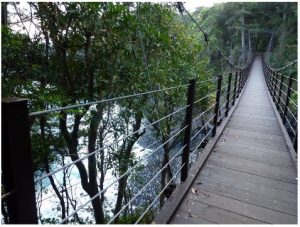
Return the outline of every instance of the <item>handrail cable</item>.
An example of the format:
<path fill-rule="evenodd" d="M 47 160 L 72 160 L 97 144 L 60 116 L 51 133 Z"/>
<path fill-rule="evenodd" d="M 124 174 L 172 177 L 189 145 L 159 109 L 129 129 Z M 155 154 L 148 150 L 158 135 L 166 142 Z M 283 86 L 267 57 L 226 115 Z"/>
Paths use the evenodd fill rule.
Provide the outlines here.
<path fill-rule="evenodd" d="M 292 112 L 288 106 L 287 105 L 287 109 L 290 113 L 292 117 L 293 117 L 297 124 L 298 124 L 298 120 L 297 119 Z"/>
<path fill-rule="evenodd" d="M 280 71 L 285 69 L 291 66 L 295 66 L 294 65 L 297 61 L 297 59 L 293 60 L 295 61 L 292 61 L 288 64 L 287 65 L 280 68 L 275 69 L 275 68 L 272 70 L 276 71 Z"/>
<path fill-rule="evenodd" d="M 209 110 L 215 106 L 216 102 L 214 102 L 213 105 L 212 105 L 207 109 L 199 115 L 193 119 L 193 123 L 194 122 L 206 113 L 209 111 L 207 110 Z"/>
<path fill-rule="evenodd" d="M 5 199 L 17 191 L 14 189 L 11 191 L 1 195 L 1 200 Z"/>
<path fill-rule="evenodd" d="M 200 128 L 202 129 L 199 129 L 197 133 L 191 138 L 191 141 L 199 135 L 200 133 L 208 124 L 214 117 L 216 115 L 214 115 Z"/>
<path fill-rule="evenodd" d="M 170 180 L 160 192 L 155 198 L 152 202 L 141 215 L 137 221 L 134 223 L 136 224 L 140 221 L 149 210 L 154 204 L 156 200 L 160 197 L 165 190 L 172 182 L 177 176 L 183 167 L 184 167 L 185 163 L 184 163 L 174 175 Z"/>
<path fill-rule="evenodd" d="M 184 145 L 164 166 L 148 181 L 146 185 L 144 185 L 142 189 L 139 190 L 135 196 L 124 205 L 120 211 L 116 214 L 114 216 L 107 224 L 109 224 L 113 221 L 114 221 L 116 217 L 118 217 L 129 204 L 131 204 L 131 202 L 137 198 L 138 194 L 139 196 L 141 192 L 159 175 L 177 156 L 187 145 Z"/>
<path fill-rule="evenodd" d="M 194 105 L 195 104 L 213 95 L 214 93 L 215 95 L 215 91 L 213 91 L 213 92 L 209 94 L 204 97 L 201 98 L 196 101 L 194 101 Z"/>
<path fill-rule="evenodd" d="M 84 207 L 99 196 L 105 191 L 112 185 L 117 182 L 121 178 L 119 177 L 120 178 L 116 180 L 108 186 L 103 189 L 99 192 L 86 202 L 78 207 L 78 208 L 65 218 L 60 222 L 62 224 L 75 214 L 79 212 L 78 211 Z M 174 156 L 157 174 L 155 176 L 161 172 L 174 158 Z M 154 176 L 144 187 L 148 185 L 154 178 Z M 123 177 L 128 174 L 126 173 L 125 173 L 121 176 Z M 184 145 L 182 149 L 179 151 L 183 150 L 186 145 Z M 141 188 L 140 192 L 142 190 Z M 108 225 L 110 223 L 109 221 Z M 128 172 L 127 170 L 126 172 Z"/>
<path fill-rule="evenodd" d="M 209 81 L 213 82 L 217 80 L 217 78 L 211 78 L 213 79 L 209 79 L 204 81 L 200 81 L 196 82 L 196 84 L 200 84 L 208 82 L 211 82 Z"/>
<path fill-rule="evenodd" d="M 190 85 L 188 84 L 183 84 L 185 85 L 174 86 L 176 87 L 171 87 L 163 89 L 154 90 L 146 92 L 139 93 L 112 98 L 108 99 L 104 99 L 92 102 L 78 104 L 57 108 L 46 110 L 33 112 L 29 114 L 30 117 L 35 116 L 46 114 L 48 114 L 54 112 L 65 110 L 81 107 L 88 106 L 96 104 L 108 102 L 115 101 L 123 99 L 130 98 L 143 95 L 156 93 L 159 92 L 165 91 L 182 87 L 186 87 Z"/>
<path fill-rule="evenodd" d="M 121 138 L 105 146 L 90 153 L 89 154 L 74 161 L 53 171 L 39 178 L 34 181 L 35 183 L 52 175 L 74 164 L 92 155 L 105 149 L 122 140 L 126 139 L 140 131 L 144 130 L 157 123 L 187 108 L 190 105 L 186 105 L 188 106 L 183 107 L 164 117 L 149 124 L 144 127 L 133 132 L 129 134 L 128 134 Z"/>
<path fill-rule="evenodd" d="M 196 147 L 193 151 L 192 154 L 192 156 L 195 152 L 201 145 L 207 137 L 209 134 L 213 129 L 213 126 L 206 135 Z"/>
<path fill-rule="evenodd" d="M 291 100 L 289 100 L 294 106 L 298 108 L 298 106 L 290 97 L 289 99 Z"/>
<path fill-rule="evenodd" d="M 162 141 L 160 140 L 158 140 L 153 143 L 145 147 L 138 151 L 140 152 L 150 148 L 151 147 L 156 144 Z M 80 182 L 81 184 L 81 180 L 80 180 L 74 184 L 69 186 L 67 189 L 69 189 L 79 184 Z M 41 202 L 50 198 L 54 196 L 56 196 L 56 194 L 53 194 L 41 200 Z M 171 132 L 171 134 L 175 132 L 176 130 L 173 132 Z M 83 154 L 87 154 L 89 153 L 85 153 Z"/>
<path fill-rule="evenodd" d="M 285 117 L 289 125 L 291 130 L 292 130 L 293 134 L 296 135 L 296 133 L 292 126 L 291 125 L 291 124 L 288 118 L 287 119 L 287 114 Z"/>
<path fill-rule="evenodd" d="M 179 130 L 178 129 L 172 132 L 171 135 L 172 133 L 177 132 L 174 135 L 167 140 L 153 151 L 149 154 L 142 158 L 143 159 L 138 160 L 138 162 L 130 168 L 124 173 L 114 181 L 108 186 L 100 192 L 99 193 L 101 194 L 106 191 L 106 189 L 117 182 L 128 174 L 130 173 L 137 167 L 142 164 L 140 162 L 145 161 L 147 159 L 154 154 L 167 143 L 172 139 L 177 136 L 184 130 L 188 127 L 186 125 L 185 127 Z M 75 184 L 71 186 L 76 186 L 77 184 L 81 182 L 82 181 L 80 181 Z M 146 149 L 148 148 L 144 148 L 141 150 Z M 151 145 L 147 146 L 150 147 Z M 50 196 L 51 197 L 54 195 Z"/>

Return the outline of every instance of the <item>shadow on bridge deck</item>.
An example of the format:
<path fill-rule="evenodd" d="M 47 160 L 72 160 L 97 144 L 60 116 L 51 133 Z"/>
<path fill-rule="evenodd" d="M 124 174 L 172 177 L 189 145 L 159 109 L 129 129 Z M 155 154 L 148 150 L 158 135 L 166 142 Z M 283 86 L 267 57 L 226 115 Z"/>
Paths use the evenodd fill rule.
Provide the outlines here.
<path fill-rule="evenodd" d="M 207 224 L 218 223 L 222 224 L 271 223 L 278 224 L 297 223 L 297 169 L 295 165 L 295 161 L 291 156 L 279 122 L 274 111 L 263 76 L 261 57 L 256 57 L 253 64 L 248 82 L 236 108 L 233 112 L 224 129 L 217 140 L 215 145 L 210 148 L 212 151 L 205 162 L 199 174 L 195 175 L 186 191 L 176 190 L 156 218 L 154 223 L 193 224 Z M 175 204 L 179 193 L 186 195 L 179 204 Z M 175 212 L 170 213 L 170 207 L 176 207 Z"/>

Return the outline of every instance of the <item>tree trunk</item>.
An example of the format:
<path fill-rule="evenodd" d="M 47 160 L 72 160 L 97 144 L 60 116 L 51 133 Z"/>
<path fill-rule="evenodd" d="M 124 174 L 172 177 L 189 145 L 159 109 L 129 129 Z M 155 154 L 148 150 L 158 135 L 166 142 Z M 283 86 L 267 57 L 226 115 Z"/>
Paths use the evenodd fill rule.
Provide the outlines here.
<path fill-rule="evenodd" d="M 121 158 L 119 165 L 119 171 L 121 176 L 123 174 L 128 170 L 130 158 L 132 150 L 132 148 L 135 143 L 145 132 L 141 132 L 143 133 L 138 133 L 134 134 L 131 138 L 129 138 L 127 144 L 124 140 L 125 145 L 120 147 L 125 147 L 125 150 L 121 150 L 120 153 L 121 154 L 125 153 L 124 154 L 124 156 L 122 154 Z M 119 180 L 118 191 L 117 200 L 115 205 L 114 214 L 115 216 L 122 208 L 122 203 L 125 193 L 125 188 L 126 190 L 128 176 L 125 176 Z M 134 132 L 140 129 L 141 125 L 142 118 L 142 114 L 140 112 L 135 114 L 135 123 L 133 126 L 133 132 Z M 119 223 L 119 215 L 115 218 L 114 222 L 115 224 Z"/>
<path fill-rule="evenodd" d="M 80 175 L 81 183 L 83 188 L 91 198 L 95 196 L 98 192 L 98 188 L 96 178 L 95 179 L 96 173 L 96 164 L 95 155 L 93 155 L 88 158 L 88 166 L 89 176 L 86 169 L 82 161 L 75 163 Z M 75 161 L 79 159 L 77 152 L 78 140 L 78 133 L 80 121 L 83 115 L 76 114 L 74 122 L 73 130 L 71 134 L 68 132 L 66 122 L 67 115 L 62 112 L 62 116 L 60 119 L 60 128 L 61 132 L 65 139 L 67 143 L 69 152 L 71 156 L 72 161 Z M 96 224 L 104 224 L 105 222 L 104 215 L 100 198 L 96 197 L 92 202 L 93 209 L 95 218 Z M 94 123 L 92 119 L 90 130 L 89 148 L 89 152 L 93 152 L 90 150 L 93 149 L 94 130 L 96 126 L 92 124 Z"/>
<path fill-rule="evenodd" d="M 58 198 L 59 199 L 61 208 L 62 218 L 63 220 L 66 216 L 66 209 L 63 196 L 60 193 L 55 183 L 52 175 L 50 176 L 49 177 L 49 178 L 51 185 L 52 186 L 54 190 L 56 195 Z M 47 175 L 49 172 L 50 174 L 49 161 L 48 163 L 48 159 L 46 156 L 45 163 L 45 167 Z"/>

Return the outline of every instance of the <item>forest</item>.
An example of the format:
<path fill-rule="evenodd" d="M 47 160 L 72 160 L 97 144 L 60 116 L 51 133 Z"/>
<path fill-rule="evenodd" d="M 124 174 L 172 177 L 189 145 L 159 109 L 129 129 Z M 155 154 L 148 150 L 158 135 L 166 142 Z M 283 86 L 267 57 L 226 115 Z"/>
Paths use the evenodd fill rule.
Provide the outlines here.
<path fill-rule="evenodd" d="M 214 103 L 215 93 L 207 99 L 201 99 L 215 89 L 215 77 L 231 73 L 233 64 L 240 67 L 246 64 L 248 57 L 257 52 L 265 52 L 271 67 L 280 68 L 297 59 L 297 3 L 285 2 L 237 2 L 216 4 L 212 7 L 199 7 L 193 12 L 186 11 L 185 3 L 175 2 L 164 3 L 144 2 L 32 2 L 23 4 L 2 2 L 1 44 L 1 78 L 2 98 L 11 97 L 27 98 L 29 111 L 32 115 L 30 119 L 30 137 L 34 171 L 38 223 L 47 224 L 71 223 L 78 224 L 131 223 L 150 224 L 180 180 L 181 155 L 178 149 L 182 147 L 184 137 L 181 133 L 185 128 L 185 115 L 187 86 L 191 78 L 196 80 L 197 93 L 195 99 L 200 100 L 194 108 L 199 111 L 208 109 Z M 212 115 L 200 117 L 192 131 L 193 136 Z M 2 224 L 10 223 L 5 202 L 1 202 Z M 287 68 L 286 74 L 297 75 L 297 68 Z M 206 143 L 201 143 L 195 154 L 199 154 Z M 198 143 L 206 134 L 197 134 Z M 209 131 L 213 126 L 207 124 L 204 130 Z M 57 109 L 46 114 L 42 111 Z M 57 168 L 62 170 L 52 174 Z M 58 109 L 70 106 L 75 108 Z M 292 96 L 296 103 L 298 97 Z"/>

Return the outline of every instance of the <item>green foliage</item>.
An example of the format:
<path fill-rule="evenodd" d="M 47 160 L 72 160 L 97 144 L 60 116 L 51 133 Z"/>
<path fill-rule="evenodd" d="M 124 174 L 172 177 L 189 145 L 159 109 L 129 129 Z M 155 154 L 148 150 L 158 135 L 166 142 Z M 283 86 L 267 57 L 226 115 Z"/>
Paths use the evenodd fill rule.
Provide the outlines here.
<path fill-rule="evenodd" d="M 272 34 L 274 32 L 271 48 L 273 52 L 271 59 L 272 64 L 276 67 L 280 67 L 297 58 L 297 3 L 279 2 L 247 2 L 242 3 L 231 3 L 217 4 L 210 8 L 201 7 L 196 10 L 194 14 L 200 24 L 207 32 L 210 38 L 217 46 L 221 48 L 223 53 L 231 58 L 235 62 L 240 63 L 242 44 L 241 40 L 244 39 L 246 51 L 249 51 L 248 47 L 249 37 L 250 36 L 252 47 L 255 51 L 262 52 L 268 50 Z M 243 38 L 242 30 L 244 29 L 245 33 Z M 244 25 L 242 22 L 242 17 L 244 20 Z M 212 45 L 211 50 L 214 48 Z M 214 60 L 213 56 L 210 57 Z"/>
<path fill-rule="evenodd" d="M 221 61 L 218 51 L 214 47 L 205 45 L 203 36 L 191 21 L 185 16 L 181 17 L 171 3 L 136 3 L 92 2 L 86 3 L 74 2 L 54 3 L 29 3 L 33 13 L 33 19 L 38 25 L 40 33 L 33 37 L 15 32 L 9 27 L 2 26 L 2 97 L 15 96 L 30 98 L 30 112 L 87 102 L 187 84 L 190 78 L 199 81 L 207 80 L 218 74 L 225 74 L 228 69 L 225 62 Z M 274 30 L 275 36 L 271 61 L 278 66 L 282 66 L 286 61 L 296 59 L 297 5 L 293 3 L 225 3 L 209 8 L 200 7 L 193 15 L 208 34 L 211 41 L 236 63 L 242 65 L 241 38 L 243 29 L 246 53 L 249 49 L 247 45 L 249 31 L 251 35 L 252 44 L 256 43 L 256 49 L 268 46 L 270 31 Z M 95 127 L 96 142 L 95 149 L 100 148 L 105 145 L 108 133 L 115 140 L 131 132 L 136 122 L 134 116 L 140 115 L 143 123 L 153 122 L 177 110 L 186 104 L 186 86 L 157 93 L 95 105 L 91 107 L 67 110 L 67 130 L 77 152 L 83 147 L 91 145 L 91 127 Z M 44 135 L 41 137 L 42 126 L 40 117 L 35 118 L 31 130 L 31 139 L 35 169 L 44 171 L 46 157 L 50 163 L 58 162 L 59 155 L 67 155 L 70 147 L 60 128 L 60 122 L 63 118 L 62 111 L 45 116 Z M 125 155 L 126 145 L 125 140 L 116 145 L 108 148 L 100 155 L 106 155 L 104 163 L 114 167 L 113 171 L 117 177 L 137 162 L 133 154 Z M 155 129 L 156 137 L 165 142 L 175 128 L 182 125 L 184 118 L 184 111 L 162 120 Z M 196 100 L 215 90 L 215 82 L 197 86 Z M 133 223 L 144 210 L 135 208 L 134 214 L 121 217 L 120 223 Z M 205 110 L 215 100 L 213 95 L 208 99 L 204 100 L 195 107 L 195 114 L 199 110 Z M 154 213 L 149 211 L 141 223 L 151 223 Z M 74 130 L 75 119 L 80 115 L 78 135 Z M 141 186 L 144 179 L 130 178 Z M 56 223 L 55 219 L 46 219 L 43 223 Z M 293 92 L 292 100 L 298 99 Z M 167 153 L 169 146 L 163 146 Z M 31 18 L 23 11 L 24 17 Z M 245 24 L 240 23 L 243 17 Z M 138 171 L 146 167 L 141 166 Z"/>

